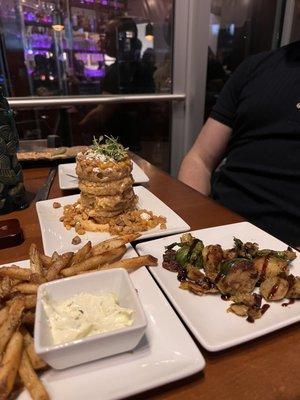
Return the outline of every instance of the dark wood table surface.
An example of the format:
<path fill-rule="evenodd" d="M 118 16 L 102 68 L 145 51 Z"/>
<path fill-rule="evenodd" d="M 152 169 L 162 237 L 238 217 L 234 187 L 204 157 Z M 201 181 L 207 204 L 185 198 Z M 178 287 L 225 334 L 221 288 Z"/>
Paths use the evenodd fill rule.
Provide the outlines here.
<path fill-rule="evenodd" d="M 143 399 L 180 400 L 178 399 L 226 400 L 300 400 L 300 322 L 281 330 L 242 345 L 217 353 L 210 353 L 198 346 L 206 361 L 206 366 L 204 371 L 183 380 L 175 382 L 135 396 L 131 400 Z M 140 165 L 149 177 L 151 181 L 144 185 L 183 218 L 193 229 L 197 229 L 233 223 L 243 221 L 241 217 L 224 208 L 163 172 L 138 157 L 134 156 L 135 161 Z M 33 199 L 37 191 L 45 181 L 49 171 L 49 167 L 41 167 L 33 169 L 24 169 L 24 181 L 31 204 L 27 209 L 2 216 L 0 220 L 8 218 L 19 218 L 26 239 L 23 244 L 11 249 L 0 250 L 0 263 L 4 264 L 28 258 L 29 245 L 34 241 L 42 251 L 41 233 Z M 60 191 L 57 174 L 50 191 L 49 198 L 61 197 L 72 193 Z"/>

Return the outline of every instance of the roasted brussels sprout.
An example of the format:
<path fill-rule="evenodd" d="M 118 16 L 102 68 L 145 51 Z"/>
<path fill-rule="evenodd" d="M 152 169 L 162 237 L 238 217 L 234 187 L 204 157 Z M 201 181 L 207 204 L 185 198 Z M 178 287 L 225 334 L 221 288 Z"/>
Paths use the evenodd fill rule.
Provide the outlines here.
<path fill-rule="evenodd" d="M 278 277 L 272 277 L 263 281 L 260 286 L 260 292 L 265 299 L 265 300 L 270 301 L 277 301 L 283 299 L 286 295 L 288 291 L 289 287 L 288 281 L 285 279 Z"/>
<path fill-rule="evenodd" d="M 258 279 L 258 274 L 253 264 L 250 260 L 241 258 L 237 258 L 229 261 L 224 262 L 221 264 L 219 273 L 215 279 L 215 283 L 220 291 L 224 294 L 236 295 L 237 294 L 251 293 L 255 286 Z"/>
<path fill-rule="evenodd" d="M 262 281 L 268 278 L 275 277 L 283 273 L 288 273 L 289 265 L 289 261 L 286 260 L 275 256 L 270 254 L 268 255 L 259 257 L 254 259 L 254 265 L 259 274 L 259 280 Z"/>
<path fill-rule="evenodd" d="M 187 281 L 181 282 L 180 287 L 182 289 L 191 291 L 191 292 L 200 296 L 204 294 L 212 294 L 219 293 L 218 289 L 215 286 L 209 279 L 205 278 L 202 279 L 204 280 L 199 280 L 196 282 L 191 281 Z"/>
<path fill-rule="evenodd" d="M 234 237 L 234 243 L 235 247 L 234 248 L 236 252 L 236 257 L 239 257 L 251 259 L 255 256 L 257 251 L 258 251 L 258 244 L 256 243 L 248 242 L 244 243 L 239 239 Z"/>
<path fill-rule="evenodd" d="M 185 266 L 188 262 L 188 256 L 190 247 L 186 245 L 187 246 L 182 246 L 178 251 L 177 249 L 176 256 L 176 260 L 181 266 Z"/>
<path fill-rule="evenodd" d="M 204 270 L 206 275 L 209 279 L 214 280 L 217 276 L 219 272 L 220 264 L 222 262 L 223 258 L 223 251 L 220 245 L 216 244 L 218 245 L 211 245 L 204 247 L 202 254 L 203 256 L 203 262 Z"/>
<path fill-rule="evenodd" d="M 300 299 L 300 277 L 295 277 L 292 275 L 291 274 L 288 278 L 289 288 L 288 292 L 286 296 L 287 298 L 291 298 Z"/>
<path fill-rule="evenodd" d="M 176 251 L 172 249 L 167 249 L 163 255 L 163 262 L 162 264 L 163 268 L 167 269 L 173 272 L 178 272 L 180 267 L 180 266 L 176 260 Z"/>
<path fill-rule="evenodd" d="M 187 264 L 190 264 L 199 268 L 203 268 L 203 260 L 202 253 L 204 246 L 202 241 L 198 239 L 193 238 L 191 234 L 183 234 L 180 242 L 175 242 L 170 245 L 166 246 L 166 250 L 164 256 L 164 268 L 175 271 L 174 266 L 173 259 L 171 259 L 171 266 L 168 265 L 168 255 L 174 254 L 175 251 L 175 260 L 179 267 L 186 267 Z M 175 246 L 180 248 L 178 250 L 174 250 Z"/>
<path fill-rule="evenodd" d="M 268 249 L 264 249 L 257 251 L 256 255 L 257 257 L 264 256 L 273 256 L 289 262 L 293 261 L 296 257 L 296 252 L 293 251 L 291 247 L 288 247 L 287 250 L 283 251 L 277 251 Z"/>

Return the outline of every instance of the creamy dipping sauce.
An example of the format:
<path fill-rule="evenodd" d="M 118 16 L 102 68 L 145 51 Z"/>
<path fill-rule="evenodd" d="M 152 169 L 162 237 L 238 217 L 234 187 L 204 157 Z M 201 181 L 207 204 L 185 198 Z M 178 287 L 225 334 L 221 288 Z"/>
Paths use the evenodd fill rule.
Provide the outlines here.
<path fill-rule="evenodd" d="M 107 332 L 113 331 L 120 328 L 131 326 L 133 322 L 133 310 L 128 308 L 118 306 L 118 299 L 116 294 L 112 293 L 90 294 L 91 293 L 80 293 L 68 299 L 61 302 L 53 302 L 46 293 L 43 298 L 43 305 L 48 319 L 54 345 L 71 341 L 85 337 Z"/>

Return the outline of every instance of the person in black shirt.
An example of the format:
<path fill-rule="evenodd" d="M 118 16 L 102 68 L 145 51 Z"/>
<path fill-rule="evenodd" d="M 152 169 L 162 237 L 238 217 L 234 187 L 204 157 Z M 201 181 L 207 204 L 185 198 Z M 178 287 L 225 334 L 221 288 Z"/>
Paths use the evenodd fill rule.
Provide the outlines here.
<path fill-rule="evenodd" d="M 277 50 L 252 56 L 245 60 L 226 83 L 210 116 L 192 148 L 182 162 L 179 174 L 179 179 L 203 193 L 209 195 L 222 204 L 243 216 L 269 233 L 292 245 L 300 246 L 300 40 Z"/>

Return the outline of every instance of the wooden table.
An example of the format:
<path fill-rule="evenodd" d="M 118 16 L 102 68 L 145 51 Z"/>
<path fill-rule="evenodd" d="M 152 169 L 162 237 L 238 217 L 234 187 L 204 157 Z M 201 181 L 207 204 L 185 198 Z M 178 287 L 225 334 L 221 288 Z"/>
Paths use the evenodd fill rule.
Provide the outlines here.
<path fill-rule="evenodd" d="M 198 345 L 207 363 L 204 371 L 188 378 L 133 397 L 130 399 L 150 399 L 177 400 L 181 399 L 222 400 L 300 400 L 300 323 L 291 326 L 253 341 L 222 352 L 210 353 Z M 210 227 L 242 221 L 242 218 L 174 179 L 138 157 L 133 158 L 144 170 L 151 180 L 146 187 L 168 205 L 177 213 L 194 229 Z M 1 264 L 12 262 L 28 258 L 28 250 L 31 242 L 36 242 L 42 251 L 41 234 L 35 209 L 35 204 L 31 203 L 30 207 L 22 211 L 12 213 L 1 218 L 18 218 L 24 231 L 25 243 L 15 248 L 0 251 Z M 49 168 L 41 168 L 24 170 L 25 185 L 29 193 L 29 199 L 33 199 L 35 194 L 46 179 Z M 70 193 L 60 191 L 57 175 L 50 191 L 49 198 L 59 197 Z"/>

